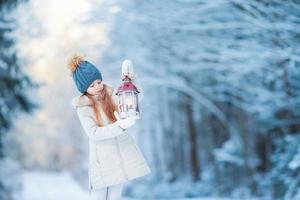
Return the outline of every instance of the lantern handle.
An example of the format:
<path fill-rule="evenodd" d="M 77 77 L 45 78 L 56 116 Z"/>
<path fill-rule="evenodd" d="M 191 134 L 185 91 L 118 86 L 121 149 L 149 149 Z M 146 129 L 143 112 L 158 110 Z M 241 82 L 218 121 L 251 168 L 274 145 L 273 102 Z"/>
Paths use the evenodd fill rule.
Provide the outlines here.
<path fill-rule="evenodd" d="M 133 80 L 134 78 L 134 73 L 133 64 L 131 60 L 127 59 L 125 59 L 122 63 L 122 78 L 127 76 L 130 80 Z"/>

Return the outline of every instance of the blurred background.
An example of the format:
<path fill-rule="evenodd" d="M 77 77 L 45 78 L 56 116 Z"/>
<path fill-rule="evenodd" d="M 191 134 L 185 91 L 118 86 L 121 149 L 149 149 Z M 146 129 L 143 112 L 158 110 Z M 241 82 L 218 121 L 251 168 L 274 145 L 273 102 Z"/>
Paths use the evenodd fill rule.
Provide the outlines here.
<path fill-rule="evenodd" d="M 141 118 L 134 128 L 133 134 L 152 170 L 150 175 L 126 183 L 123 193 L 125 199 L 277 199 L 293 200 L 300 199 L 300 28 L 300 1 L 296 0 L 205 0 L 150 0 L 146 1 L 128 0 L 0 0 L 0 7 L 0 147 L 0 200 L 88 200 L 87 152 L 88 142 L 71 102 L 74 96 L 79 95 L 67 68 L 67 60 L 75 53 L 82 53 L 101 70 L 104 80 L 116 87 L 121 84 L 121 64 L 124 59 L 131 59 L 145 93 L 140 106 Z"/>

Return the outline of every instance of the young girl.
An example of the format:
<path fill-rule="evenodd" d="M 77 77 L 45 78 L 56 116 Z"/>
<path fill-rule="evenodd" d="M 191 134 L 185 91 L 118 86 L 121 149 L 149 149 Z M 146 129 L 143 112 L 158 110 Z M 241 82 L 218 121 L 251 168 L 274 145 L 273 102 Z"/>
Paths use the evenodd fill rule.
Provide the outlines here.
<path fill-rule="evenodd" d="M 89 165 L 88 169 L 89 181 L 89 189 L 92 199 L 103 200 L 120 200 L 122 195 L 122 190 L 124 182 L 143 176 L 151 172 L 150 168 L 130 132 L 129 128 L 135 124 L 137 117 L 131 117 L 121 120 L 118 115 L 118 108 L 117 104 L 118 100 L 115 89 L 110 85 L 103 82 L 101 73 L 93 64 L 79 56 L 74 56 L 70 61 L 68 66 L 71 72 L 72 77 L 77 87 L 81 94 L 72 98 L 72 105 L 76 110 L 80 123 L 89 139 Z"/>

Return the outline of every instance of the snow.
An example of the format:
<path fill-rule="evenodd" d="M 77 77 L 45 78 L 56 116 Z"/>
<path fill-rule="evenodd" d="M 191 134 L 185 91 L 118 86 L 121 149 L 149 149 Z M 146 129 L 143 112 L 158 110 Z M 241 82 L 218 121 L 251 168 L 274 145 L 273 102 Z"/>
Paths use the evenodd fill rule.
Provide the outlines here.
<path fill-rule="evenodd" d="M 73 180 L 71 174 L 68 172 L 50 172 L 34 171 L 32 172 L 25 172 L 23 175 L 23 186 L 24 186 L 22 194 L 22 200 L 38 200 L 42 199 L 47 200 L 58 200 L 62 199 L 77 200 L 88 200 L 88 193 L 84 189 L 80 187 L 80 185 Z"/>
<path fill-rule="evenodd" d="M 21 118 L 14 124 L 17 128 L 10 133 L 16 142 L 15 146 L 8 145 L 10 154 L 20 158 L 22 166 L 33 169 L 75 169 L 82 178 L 86 169 L 88 146 L 75 112 L 71 109 L 70 100 L 75 94 L 75 85 L 61 72 L 67 57 L 77 51 L 84 54 L 99 67 L 105 76 L 105 80 L 115 86 L 120 85 L 121 61 L 127 58 L 133 61 L 134 69 L 138 76 L 137 81 L 142 81 L 146 96 L 141 103 L 141 119 L 134 135 L 153 171 L 147 184 L 147 179 L 127 185 L 124 195 L 146 199 L 193 197 L 223 195 L 238 198 L 255 195 L 276 196 L 290 200 L 296 193 L 296 199 L 300 199 L 299 179 L 300 159 L 299 139 L 300 109 L 299 65 L 300 61 L 299 40 L 299 4 L 291 1 L 266 3 L 262 1 L 224 0 L 206 1 L 202 0 L 178 1 L 103 1 L 77 0 L 75 5 L 72 0 L 67 0 L 62 3 L 58 0 L 44 1 L 33 0 L 18 10 L 18 28 L 15 33 L 18 52 L 21 59 L 28 68 L 31 77 L 46 84 L 38 90 L 37 99 L 43 107 L 35 114 Z M 23 199 L 73 199 L 90 199 L 85 184 L 80 184 L 73 179 L 70 172 L 49 172 L 34 171 L 23 174 L 24 184 Z M 7 188 L 11 188 L 12 194 L 17 188 L 17 173 L 7 166 L 7 174 L 15 176 L 6 179 Z M 180 179 L 198 174 L 202 178 L 201 182 L 188 182 Z M 2 106 L 4 114 L 10 113 L 6 106 Z M 283 144 L 273 145 L 277 137 Z M 290 139 L 284 143 L 285 135 L 291 135 Z M 54 8 L 57 15 L 49 15 Z M 0 99 L 1 106 L 7 102 Z M 219 199 L 217 197 L 197 199 Z M 198 119 L 191 117 L 197 115 Z"/>
<path fill-rule="evenodd" d="M 297 154 L 296 154 L 292 160 L 289 164 L 290 165 L 288 165 L 291 170 L 296 170 L 296 168 L 300 168 L 300 153 L 299 153 Z"/>
<path fill-rule="evenodd" d="M 89 200 L 89 195 L 88 191 L 83 189 L 72 177 L 71 173 L 67 171 L 61 172 L 55 172 L 33 171 L 25 171 L 22 176 L 23 184 L 23 189 L 21 193 L 21 200 L 59 200 L 63 199 L 74 200 Z M 194 200 L 236 200 L 232 198 L 207 197 L 208 198 L 176 198 L 176 200 L 187 200 L 185 199 Z M 122 200 L 133 200 L 133 198 L 123 197 Z M 162 198 L 157 200 L 163 200 Z"/>

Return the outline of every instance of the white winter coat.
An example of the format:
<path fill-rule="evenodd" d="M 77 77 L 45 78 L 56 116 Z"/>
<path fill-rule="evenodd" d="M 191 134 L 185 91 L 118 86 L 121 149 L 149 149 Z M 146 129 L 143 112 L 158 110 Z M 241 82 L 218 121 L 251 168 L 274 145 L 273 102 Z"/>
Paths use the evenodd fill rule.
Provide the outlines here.
<path fill-rule="evenodd" d="M 110 123 L 101 109 L 100 111 L 101 119 L 103 119 L 105 126 L 99 127 L 94 120 L 95 115 L 88 97 L 79 95 L 72 99 L 72 105 L 76 110 L 78 116 L 85 133 L 89 138 L 89 166 L 88 170 L 89 180 L 89 192 L 93 189 L 99 189 L 103 187 L 114 185 L 143 176 L 151 172 L 150 168 L 130 132 L 130 128 L 123 131 L 116 123 Z M 115 94 L 116 90 L 112 88 L 113 90 L 112 96 L 114 101 L 118 104 L 117 97 Z"/>

